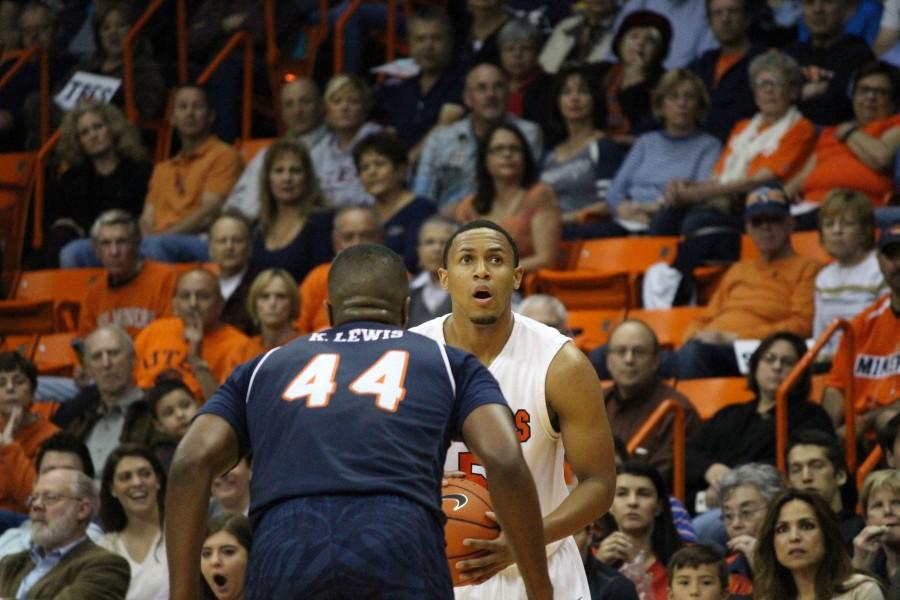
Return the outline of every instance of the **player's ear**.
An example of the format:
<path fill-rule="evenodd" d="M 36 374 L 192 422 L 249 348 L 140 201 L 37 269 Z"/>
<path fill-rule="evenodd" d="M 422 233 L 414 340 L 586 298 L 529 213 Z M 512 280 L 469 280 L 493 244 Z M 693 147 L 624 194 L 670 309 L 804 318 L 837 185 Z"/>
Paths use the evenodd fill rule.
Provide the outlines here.
<path fill-rule="evenodd" d="M 409 309 L 411 301 L 411 296 L 406 296 L 403 302 L 401 309 L 401 321 L 400 326 L 405 328 L 407 324 L 409 317 Z"/>
<path fill-rule="evenodd" d="M 447 290 L 449 289 L 448 284 L 448 273 L 447 268 L 439 267 L 437 271 L 439 277 L 440 283 L 443 289 Z"/>
<path fill-rule="evenodd" d="M 524 276 L 524 268 L 520 265 L 514 268 L 514 289 L 519 290 Z"/>

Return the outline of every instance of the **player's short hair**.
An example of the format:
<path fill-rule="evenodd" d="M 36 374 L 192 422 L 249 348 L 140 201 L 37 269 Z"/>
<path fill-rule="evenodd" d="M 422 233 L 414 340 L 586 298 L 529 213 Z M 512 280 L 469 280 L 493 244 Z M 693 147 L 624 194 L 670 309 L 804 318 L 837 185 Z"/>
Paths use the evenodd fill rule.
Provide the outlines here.
<path fill-rule="evenodd" d="M 43 442 L 40 447 L 36 456 L 35 464 L 37 473 L 40 473 L 42 463 L 45 456 L 48 452 L 62 452 L 74 454 L 79 458 L 82 464 L 82 469 L 85 474 L 92 479 L 95 477 L 95 468 L 89 451 L 85 443 L 80 439 L 74 435 L 62 432 L 58 432 Z"/>
<path fill-rule="evenodd" d="M 360 289 L 366 287 L 374 287 L 376 291 L 386 295 L 395 293 L 406 295 L 408 280 L 406 269 L 400 256 L 382 244 L 360 244 L 341 251 L 332 262 L 328 277 L 328 294 L 333 304 L 345 294 L 344 288 Z"/>
<path fill-rule="evenodd" d="M 684 568 L 697 568 L 704 565 L 715 565 L 719 581 L 723 590 L 727 589 L 729 579 L 726 562 L 722 553 L 713 547 L 702 545 L 685 546 L 676 551 L 670 559 L 667 567 L 669 588 L 671 588 L 677 570 Z"/>
<path fill-rule="evenodd" d="M 513 266 L 518 267 L 520 258 L 518 246 L 512 237 L 503 227 L 492 221 L 485 219 L 477 219 L 466 224 L 459 228 L 450 238 L 445 246 L 443 254 L 443 267 L 447 268 L 448 263 L 449 251 L 455 239 L 461 234 L 471 230 L 484 228 L 493 230 L 502 234 L 506 239 L 510 246 L 513 256 Z"/>
<path fill-rule="evenodd" d="M 28 380 L 32 394 L 37 386 L 37 377 L 38 371 L 36 365 L 17 351 L 7 351 L 5 352 L 0 352 L 0 372 L 4 373 L 20 371 Z"/>

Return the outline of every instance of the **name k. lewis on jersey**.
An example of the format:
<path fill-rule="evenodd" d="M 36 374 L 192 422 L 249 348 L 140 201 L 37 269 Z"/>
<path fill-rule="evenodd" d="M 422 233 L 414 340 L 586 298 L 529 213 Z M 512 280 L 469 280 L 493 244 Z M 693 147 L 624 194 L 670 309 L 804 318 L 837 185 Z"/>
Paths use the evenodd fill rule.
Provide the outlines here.
<path fill-rule="evenodd" d="M 329 332 L 331 331 L 314 333 L 310 335 L 309 342 L 363 342 L 403 338 L 405 330 L 393 329 L 375 329 L 357 328 L 346 331 Z"/>
<path fill-rule="evenodd" d="M 861 354 L 856 357 L 854 368 L 855 377 L 871 379 L 879 379 L 888 378 L 900 374 L 900 352 L 889 355 L 873 355 Z"/>

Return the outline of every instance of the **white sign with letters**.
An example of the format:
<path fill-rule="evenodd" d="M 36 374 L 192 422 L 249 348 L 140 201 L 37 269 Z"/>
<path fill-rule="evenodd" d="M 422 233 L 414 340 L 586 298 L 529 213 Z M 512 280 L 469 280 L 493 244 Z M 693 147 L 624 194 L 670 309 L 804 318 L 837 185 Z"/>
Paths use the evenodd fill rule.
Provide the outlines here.
<path fill-rule="evenodd" d="M 110 102 L 122 83 L 122 79 L 81 71 L 76 71 L 63 88 L 54 98 L 55 103 L 62 109 L 67 111 L 73 109 L 81 101 L 90 99 L 105 104 Z"/>

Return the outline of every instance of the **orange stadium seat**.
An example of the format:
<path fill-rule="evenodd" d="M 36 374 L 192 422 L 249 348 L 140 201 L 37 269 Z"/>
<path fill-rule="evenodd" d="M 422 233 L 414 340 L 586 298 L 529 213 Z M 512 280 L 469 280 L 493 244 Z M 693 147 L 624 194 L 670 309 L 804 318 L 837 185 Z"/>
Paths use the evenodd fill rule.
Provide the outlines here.
<path fill-rule="evenodd" d="M 573 335 L 573 339 L 577 346 L 585 352 L 589 352 L 595 348 L 606 343 L 609 335 L 614 326 L 622 321 L 625 315 L 624 311 L 620 309 L 608 309 L 606 310 L 576 310 L 568 311 L 567 326 Z"/>
<path fill-rule="evenodd" d="M 0 154 L 0 246 L 3 263 L 1 267 L 3 278 L 1 289 L 11 289 L 12 275 L 20 268 L 26 225 L 26 220 L 33 179 L 34 153 L 11 153 L 9 154 Z"/>
<path fill-rule="evenodd" d="M 586 240 L 580 244 L 573 270 L 566 271 L 539 269 L 534 278 L 534 283 L 536 290 L 555 295 L 570 309 L 624 308 L 637 306 L 639 280 L 650 265 L 660 261 L 668 261 L 673 257 L 679 237 L 626 237 Z M 621 289 L 624 281 L 625 289 Z"/>
<path fill-rule="evenodd" d="M 81 305 L 89 285 L 99 277 L 103 276 L 105 272 L 103 268 L 85 268 L 81 269 L 53 269 L 22 272 L 16 282 L 12 298 L 20 300 L 34 300 L 48 298 L 54 301 L 60 329 L 70 331 L 77 329 L 77 317 L 80 312 Z"/>
<path fill-rule="evenodd" d="M 52 299 L 41 299 L 37 300 L 10 300 L 0 301 L 0 334 L 6 335 L 11 334 L 35 334 L 54 333 L 57 329 L 57 314 L 55 304 Z"/>
<path fill-rule="evenodd" d="M 30 360 L 33 356 L 38 340 L 38 335 L 34 334 L 21 334 L 19 335 L 4 335 L 0 341 L 0 351 L 16 351 L 24 357 Z"/>
<path fill-rule="evenodd" d="M 821 244 L 818 231 L 804 231 L 793 233 L 791 237 L 792 245 L 794 249 L 798 254 L 812 258 L 817 260 L 824 264 L 831 263 L 833 259 Z"/>
<path fill-rule="evenodd" d="M 676 389 L 687 396 L 703 421 L 710 418 L 720 409 L 729 405 L 748 401 L 753 399 L 753 394 L 747 387 L 747 379 L 743 377 L 724 377 L 720 378 L 712 378 L 677 381 Z"/>
<path fill-rule="evenodd" d="M 648 324 L 658 337 L 660 345 L 672 349 L 678 348 L 683 342 L 683 333 L 688 324 L 704 311 L 704 307 L 692 307 L 684 306 L 661 310 L 639 309 L 630 309 L 627 313 L 627 319 L 638 319 Z"/>
<path fill-rule="evenodd" d="M 241 141 L 239 140 L 237 145 L 245 165 L 249 163 L 259 152 L 269 147 L 274 142 L 276 138 L 256 138 L 254 139 L 248 139 Z"/>
<path fill-rule="evenodd" d="M 33 362 L 37 365 L 39 373 L 71 376 L 78 359 L 71 345 L 76 335 L 74 332 L 57 333 L 41 335 L 38 339 L 33 358 Z"/>

